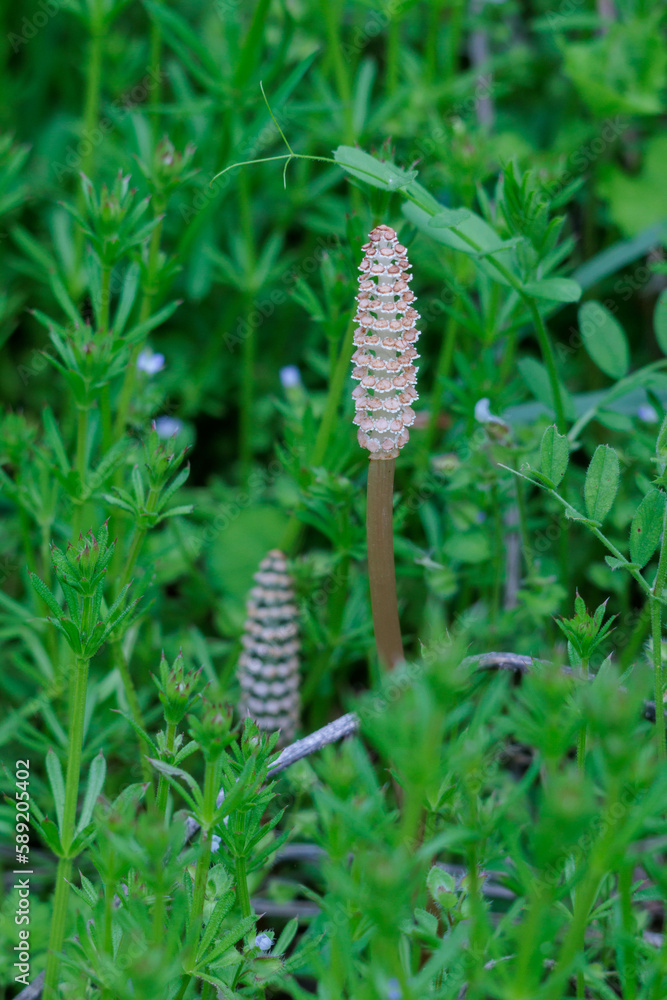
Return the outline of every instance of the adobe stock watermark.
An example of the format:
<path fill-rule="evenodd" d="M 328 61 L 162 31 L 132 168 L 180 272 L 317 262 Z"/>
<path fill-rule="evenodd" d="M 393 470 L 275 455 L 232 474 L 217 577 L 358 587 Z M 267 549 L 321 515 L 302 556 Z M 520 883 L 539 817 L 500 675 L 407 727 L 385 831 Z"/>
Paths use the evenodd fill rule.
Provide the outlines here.
<path fill-rule="evenodd" d="M 567 342 L 560 341 L 555 344 L 557 356 L 561 362 L 578 351 L 588 340 L 596 337 L 606 322 L 606 312 L 598 310 L 585 316 L 578 327 L 570 326 L 568 332 L 569 336 Z M 637 265 L 631 273 L 617 279 L 614 284 L 613 290 L 622 302 L 626 302 L 649 283 L 657 274 L 650 266 L 650 262 L 663 260 L 663 252 L 661 246 L 656 246 L 647 253 L 646 263 Z M 613 316 L 619 312 L 619 304 L 616 298 L 605 298 L 601 305 Z"/>
<path fill-rule="evenodd" d="M 351 32 L 348 40 L 343 43 L 341 50 L 346 61 L 350 62 L 352 58 L 360 54 L 370 41 L 382 33 L 396 17 L 398 17 L 411 5 L 409 0 L 387 0 L 379 10 L 372 10 L 368 15 L 363 25 L 355 27 Z"/>
<path fill-rule="evenodd" d="M 279 109 L 273 109 L 273 116 L 278 125 L 271 118 L 253 139 L 249 139 L 242 145 L 233 151 L 236 162 L 249 161 L 256 157 L 280 135 L 278 127 L 284 131 L 294 118 L 294 114 L 287 105 Z M 181 204 L 179 211 L 183 222 L 187 224 L 202 211 L 213 204 L 218 197 L 231 183 L 233 179 L 232 171 L 228 170 L 215 178 L 208 184 L 200 188 L 188 204 Z"/>
<path fill-rule="evenodd" d="M 328 254 L 339 246 L 339 239 L 334 235 L 325 237 L 318 237 L 315 249 L 296 266 L 287 270 L 281 277 L 282 288 L 276 288 L 267 295 L 256 301 L 252 310 L 247 316 L 239 316 L 235 330 L 224 334 L 222 339 L 225 346 L 231 353 L 268 319 L 274 314 L 276 307 L 285 304 L 289 298 L 289 290 L 303 277 L 314 273 Z"/>
<path fill-rule="evenodd" d="M 49 23 L 66 4 L 61 0 L 38 0 L 37 9 L 30 17 L 24 16 L 22 20 L 20 33 L 10 32 L 6 35 L 14 53 L 18 52 L 22 46 L 27 44 L 31 40 Z"/>
<path fill-rule="evenodd" d="M 431 130 L 427 136 L 417 139 L 407 158 L 408 161 L 433 156 L 437 151 L 439 146 L 449 138 L 451 130 L 455 123 L 471 116 L 475 111 L 481 102 L 492 99 L 495 91 L 494 79 L 492 75 L 484 76 L 480 75 L 471 94 L 459 100 L 451 107 L 447 111 L 442 119 L 442 124 Z"/>
<path fill-rule="evenodd" d="M 68 145 L 63 161 L 52 161 L 51 167 L 59 183 L 67 175 L 78 171 L 82 163 L 94 149 L 99 147 L 115 128 L 118 121 L 123 119 L 134 108 L 145 101 L 153 89 L 166 79 L 166 74 L 159 69 L 150 69 L 137 84 L 110 103 L 110 107 L 116 109 L 116 115 L 105 114 L 101 116 L 93 129 L 84 130 L 78 142 Z"/>

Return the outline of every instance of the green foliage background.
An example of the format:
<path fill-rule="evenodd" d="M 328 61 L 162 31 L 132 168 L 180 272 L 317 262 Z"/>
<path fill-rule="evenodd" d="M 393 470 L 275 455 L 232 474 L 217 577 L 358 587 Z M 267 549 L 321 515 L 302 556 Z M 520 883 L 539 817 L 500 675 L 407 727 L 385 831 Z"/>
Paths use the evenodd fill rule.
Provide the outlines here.
<path fill-rule="evenodd" d="M 650 693 L 646 651 L 650 624 L 636 565 L 654 582 L 664 505 L 651 486 L 664 471 L 664 443 L 654 444 L 667 402 L 666 190 L 663 179 L 667 55 L 664 5 L 656 0 L 488 2 L 392 0 L 215 0 L 42 0 L 0 8 L 0 339 L 3 348 L 0 517 L 2 754 L 7 767 L 28 748 L 38 762 L 53 748 L 66 760 L 69 651 L 49 626 L 29 571 L 53 585 L 50 543 L 63 547 L 108 518 L 117 542 L 108 598 L 130 581 L 139 603 L 119 646 L 109 643 L 91 665 L 85 765 L 103 748 L 109 800 L 146 773 L 125 714 L 137 707 L 152 732 L 162 723 L 150 673 L 182 648 L 224 700 L 238 702 L 235 674 L 251 577 L 268 549 L 283 546 L 293 558 L 302 627 L 303 733 L 325 724 L 374 688 L 383 710 L 361 716 L 373 763 L 358 742 L 286 777 L 291 834 L 326 845 L 328 864 L 270 884 L 275 898 L 295 898 L 299 880 L 317 892 L 330 961 L 308 960 L 309 987 L 324 997 L 457 996 L 465 980 L 469 997 L 569 997 L 567 951 L 549 985 L 535 956 L 579 920 L 573 885 L 601 882 L 599 925 L 619 938 L 588 955 L 587 985 L 593 996 L 661 997 L 663 967 L 643 943 L 651 920 L 628 888 L 635 870 L 618 862 L 630 842 L 664 837 L 660 776 L 639 706 Z M 401 620 L 410 659 L 432 651 L 429 665 L 387 697 L 375 660 L 365 563 L 365 456 L 355 440 L 348 358 L 360 246 L 379 221 L 395 226 L 410 255 L 420 313 L 420 420 L 398 462 L 394 524 Z M 638 667 L 616 721 L 629 746 L 642 742 L 637 759 L 620 753 L 595 698 L 566 691 L 554 677 L 538 680 L 508 708 L 507 685 L 455 674 L 456 658 L 499 648 L 563 663 L 569 654 L 552 616 L 570 613 L 577 588 L 590 608 L 605 600 L 616 621 L 591 666 L 613 651 L 615 664 Z M 494 924 L 473 873 L 455 921 L 426 912 L 425 878 L 432 860 L 455 860 L 472 873 L 512 856 L 506 876 L 516 900 Z M 594 820 L 637 787 L 645 795 L 632 823 L 615 824 L 585 873 L 570 850 Z M 52 868 L 44 849 L 34 907 L 35 971 L 44 964 Z M 531 746 L 553 781 L 518 775 L 494 749 L 509 740 Z M 172 504 L 152 420 L 178 456 L 192 465 Z M 583 712 L 593 736 L 589 774 L 575 777 L 568 754 Z M 566 872 L 558 900 L 536 892 L 529 870 Z M 38 763 L 30 792 L 47 814 L 50 794 L 45 764 Z M 472 946 L 472 966 L 448 965 L 464 927 Z M 608 546 L 563 510 L 568 506 L 604 525 Z M 615 467 L 586 474 L 601 444 L 614 446 Z M 136 368 L 138 351 L 147 347 L 166 361 L 154 375 Z M 10 894 L 4 885 L 3 934 L 13 941 Z M 552 348 L 562 421 L 539 324 Z M 520 954 L 507 976 L 484 963 Z M 103 337 L 125 309 L 110 357 Z M 80 379 L 76 367 L 98 361 L 102 375 Z M 133 677 L 138 705 L 129 704 L 123 662 Z M 650 891 L 661 897 L 665 877 L 657 864 Z M 1 831 L 10 838 L 14 813 L 5 808 Z M 504 281 L 493 261 L 502 261 L 514 278 Z M 69 336 L 80 355 L 62 356 Z M 638 523 L 654 542 L 639 545 Z M 470 835 L 447 839 L 456 823 Z M 547 431 L 556 421 L 569 443 Z"/>

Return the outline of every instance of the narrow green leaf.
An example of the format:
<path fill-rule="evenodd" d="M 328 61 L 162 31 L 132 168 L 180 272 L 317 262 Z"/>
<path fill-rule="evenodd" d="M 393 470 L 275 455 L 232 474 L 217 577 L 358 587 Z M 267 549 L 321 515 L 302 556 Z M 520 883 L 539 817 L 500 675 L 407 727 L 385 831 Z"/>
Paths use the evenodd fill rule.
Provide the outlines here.
<path fill-rule="evenodd" d="M 340 145 L 333 153 L 335 159 L 343 169 L 359 180 L 386 191 L 398 191 L 408 186 L 418 176 L 416 171 L 406 171 L 387 161 L 381 161 L 355 147 Z"/>
<path fill-rule="evenodd" d="M 195 794 L 200 794 L 196 780 L 187 772 L 179 768 L 175 767 L 157 759 L 151 758 L 147 758 L 156 770 L 167 777 L 174 778 L 178 778 L 186 782 Z"/>
<path fill-rule="evenodd" d="M 198 948 L 198 961 L 202 958 L 211 945 L 222 921 L 231 910 L 235 900 L 235 896 L 233 892 L 229 891 L 222 894 L 218 899 L 206 925 L 206 929 Z"/>
<path fill-rule="evenodd" d="M 90 767 L 88 781 L 85 795 L 78 824 L 75 832 L 79 834 L 87 827 L 91 820 L 93 811 L 97 798 L 103 787 L 106 774 L 106 761 L 101 750 L 93 760 Z"/>
<path fill-rule="evenodd" d="M 540 463 L 542 471 L 557 487 L 565 474 L 569 459 L 569 447 L 567 437 L 559 433 L 555 425 L 551 425 L 545 431 L 543 435 L 540 450 Z"/>
<path fill-rule="evenodd" d="M 641 568 L 645 566 L 652 556 L 660 540 L 663 528 L 665 507 L 667 496 L 662 490 L 651 489 L 643 498 L 632 520 L 630 531 L 630 551 L 631 559 Z"/>
<path fill-rule="evenodd" d="M 551 277 L 528 283 L 524 286 L 524 291 L 532 296 L 564 303 L 575 302 L 581 298 L 582 290 L 580 285 L 574 280 L 561 277 Z"/>
<path fill-rule="evenodd" d="M 480 216 L 466 209 L 451 209 L 440 207 L 438 213 L 430 219 L 429 225 L 430 229 L 443 230 L 452 230 L 460 235 L 459 243 L 464 251 L 470 253 L 483 251 L 487 253 L 506 249 L 501 238 L 491 226 Z"/>
<path fill-rule="evenodd" d="M 667 356 L 667 289 L 663 289 L 656 303 L 654 315 L 654 328 L 656 339 L 663 353 Z"/>
<path fill-rule="evenodd" d="M 517 365 L 520 375 L 535 399 L 552 411 L 555 412 L 549 376 L 545 366 L 534 357 L 523 357 L 518 360 Z M 561 399 L 568 419 L 572 419 L 574 415 L 574 407 L 571 398 L 564 385 L 560 382 Z"/>
<path fill-rule="evenodd" d="M 156 755 L 159 754 L 159 750 L 156 744 L 145 730 L 134 721 L 131 716 L 121 710 L 113 709 L 114 713 L 121 715 L 131 726 L 139 737 L 142 742 L 145 741 Z"/>
<path fill-rule="evenodd" d="M 65 794 L 65 787 L 61 764 L 59 759 L 51 747 L 49 748 L 46 758 L 46 767 L 50 785 L 54 799 L 59 833 L 62 833 L 62 828 L 64 812 Z"/>
<path fill-rule="evenodd" d="M 196 968 L 202 968 L 207 964 L 217 960 L 228 950 L 234 946 L 236 942 L 249 932 L 255 925 L 257 917 L 251 915 L 242 919 L 218 941 L 216 946 L 205 957 L 198 961 Z"/>
<path fill-rule="evenodd" d="M 56 824 L 46 818 L 42 821 L 37 821 L 33 818 L 30 822 L 37 828 L 48 847 L 59 857 L 63 857 L 63 850 Z"/>
<path fill-rule="evenodd" d="M 284 954 L 294 938 L 298 929 L 298 917 L 295 917 L 289 921 L 282 931 L 272 950 L 272 955 L 279 956 Z"/>
<path fill-rule="evenodd" d="M 46 406 L 42 412 L 42 417 L 44 428 L 45 436 L 56 457 L 62 473 L 66 475 L 70 469 L 70 465 L 65 447 L 54 417 L 53 412 L 50 407 Z"/>
<path fill-rule="evenodd" d="M 627 374 L 629 366 L 629 351 L 624 331 L 610 311 L 600 303 L 595 301 L 588 301 L 581 306 L 578 314 L 580 331 L 585 349 L 596 365 L 610 378 L 619 379 Z"/>
<path fill-rule="evenodd" d="M 44 601 L 51 612 L 59 619 L 62 614 L 62 609 L 52 593 L 40 578 L 36 574 L 31 572 L 30 577 L 31 582 L 35 590 Z"/>
<path fill-rule="evenodd" d="M 600 445 L 596 450 L 587 471 L 584 487 L 584 496 L 586 508 L 589 517 L 599 522 L 603 521 L 611 508 L 618 488 L 620 475 L 618 456 L 612 447 L 605 445 Z"/>

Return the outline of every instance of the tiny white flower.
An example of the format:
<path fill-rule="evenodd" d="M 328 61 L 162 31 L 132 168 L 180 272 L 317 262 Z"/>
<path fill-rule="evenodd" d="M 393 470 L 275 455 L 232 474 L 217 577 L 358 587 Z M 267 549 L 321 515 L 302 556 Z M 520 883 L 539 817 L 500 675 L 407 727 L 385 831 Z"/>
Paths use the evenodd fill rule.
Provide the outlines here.
<path fill-rule="evenodd" d="M 657 412 L 653 406 L 647 403 L 644 403 L 639 406 L 637 410 L 637 416 L 643 421 L 647 423 L 657 423 L 659 418 Z"/>
<path fill-rule="evenodd" d="M 281 368 L 279 374 L 281 384 L 284 389 L 288 389 L 301 387 L 302 383 L 300 369 L 295 365 L 288 365 Z"/>
<path fill-rule="evenodd" d="M 273 941 L 269 935 L 265 933 L 261 933 L 256 936 L 255 941 L 255 945 L 260 951 L 265 952 L 269 951 L 273 945 Z"/>
<path fill-rule="evenodd" d="M 213 854 L 218 851 L 220 847 L 221 841 L 221 837 L 217 835 L 212 835 L 212 841 L 211 850 Z"/>
<path fill-rule="evenodd" d="M 474 413 L 475 419 L 481 423 L 496 423 L 505 425 L 505 421 L 490 411 L 490 399 L 485 397 L 481 399 L 475 404 Z"/>
<path fill-rule="evenodd" d="M 151 351 L 150 349 L 143 349 L 140 353 L 137 359 L 136 366 L 138 370 L 150 375 L 158 374 L 165 366 L 165 358 L 163 354 Z"/>
<path fill-rule="evenodd" d="M 160 439 L 167 439 L 177 434 L 181 431 L 182 427 L 181 421 L 175 418 L 167 416 L 162 416 L 155 419 L 155 428 Z"/>

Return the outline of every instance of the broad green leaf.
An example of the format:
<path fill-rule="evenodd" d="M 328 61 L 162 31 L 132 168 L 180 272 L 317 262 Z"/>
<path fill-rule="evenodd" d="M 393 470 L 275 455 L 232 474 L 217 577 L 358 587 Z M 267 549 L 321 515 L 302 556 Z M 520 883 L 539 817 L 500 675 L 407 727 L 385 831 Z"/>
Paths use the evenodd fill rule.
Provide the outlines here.
<path fill-rule="evenodd" d="M 586 508 L 589 517 L 599 522 L 603 521 L 611 508 L 618 488 L 620 474 L 618 457 L 614 449 L 606 445 L 600 445 L 596 450 L 587 471 L 584 487 L 584 496 Z"/>
<path fill-rule="evenodd" d="M 104 784 L 106 773 L 106 762 L 101 750 L 93 760 L 90 766 L 88 781 L 85 795 L 78 824 L 75 832 L 79 834 L 87 827 L 90 822 L 95 804 Z"/>
<path fill-rule="evenodd" d="M 600 369 L 611 378 L 618 379 L 626 375 L 629 365 L 629 351 L 624 331 L 610 311 L 600 303 L 595 301 L 588 301 L 581 306 L 578 314 L 580 331 L 584 347 L 591 358 Z"/>
<path fill-rule="evenodd" d="M 595 255 L 575 270 L 573 277 L 585 289 L 591 287 L 608 276 L 616 273 L 626 266 L 644 255 L 665 237 L 666 229 L 664 222 L 657 223 L 651 222 L 649 226 L 632 239 L 619 241 Z"/>
<path fill-rule="evenodd" d="M 662 490 L 651 489 L 643 498 L 632 520 L 630 531 L 630 553 L 632 561 L 638 564 L 639 568 L 644 567 L 652 556 L 658 544 L 662 533 L 667 495 Z"/>
<path fill-rule="evenodd" d="M 46 757 L 46 768 L 54 800 L 59 832 L 62 832 L 62 828 L 64 812 L 65 794 L 65 786 L 60 761 L 53 749 L 49 748 Z"/>
<path fill-rule="evenodd" d="M 540 460 L 541 470 L 557 487 L 565 474 L 569 459 L 569 447 L 567 437 L 558 433 L 556 426 L 552 425 L 545 430 L 542 438 L 540 450 Z"/>
<path fill-rule="evenodd" d="M 436 228 L 455 228 L 474 218 L 473 213 L 466 209 L 462 208 L 453 209 L 447 208 L 441 208 L 437 215 L 433 216 L 430 223 L 431 227 Z"/>
<path fill-rule="evenodd" d="M 441 207 L 438 213 L 431 218 L 428 226 L 432 229 L 453 231 L 452 236 L 456 249 L 461 249 L 468 253 L 475 253 L 481 250 L 487 252 L 506 249 L 501 238 L 489 224 L 484 221 L 480 216 L 466 209 L 451 209 Z"/>
<path fill-rule="evenodd" d="M 560 277 L 553 277 L 527 283 L 524 287 L 524 291 L 532 296 L 565 303 L 578 301 L 581 297 L 582 289 L 578 283 L 571 279 Z"/>
<path fill-rule="evenodd" d="M 478 265 L 482 271 L 494 280 L 510 288 L 512 283 L 487 259 L 479 258 L 480 251 L 485 249 L 473 237 L 472 228 L 475 224 L 472 219 L 478 222 L 496 237 L 496 242 L 492 243 L 492 238 L 486 233 L 486 252 L 507 250 L 500 239 L 481 217 L 470 214 L 470 221 L 456 230 L 448 227 L 431 227 L 431 220 L 443 211 L 443 206 L 439 204 L 419 186 L 418 194 L 421 202 L 428 207 L 424 208 L 412 202 L 403 203 L 402 212 L 409 221 L 424 234 L 456 251 L 462 252 L 478 260 Z M 464 227 L 467 236 L 474 241 L 474 247 L 457 233 L 464 232 Z M 410 191 L 416 191 L 418 187 L 414 181 L 410 186 Z M 482 228 L 478 227 L 475 235 L 480 238 Z M 501 258 L 505 263 L 505 255 Z"/>
<path fill-rule="evenodd" d="M 657 301 L 654 314 L 654 327 L 656 339 L 663 353 L 667 356 L 667 289 L 663 289 Z"/>
<path fill-rule="evenodd" d="M 342 168 L 356 178 L 382 190 L 389 191 L 398 191 L 407 187 L 417 176 L 417 171 L 406 171 L 387 161 L 381 161 L 359 149 L 341 144 L 334 152 L 334 158 Z"/>

